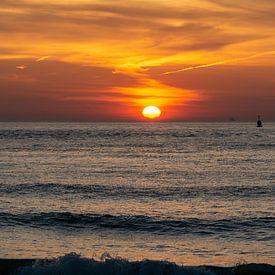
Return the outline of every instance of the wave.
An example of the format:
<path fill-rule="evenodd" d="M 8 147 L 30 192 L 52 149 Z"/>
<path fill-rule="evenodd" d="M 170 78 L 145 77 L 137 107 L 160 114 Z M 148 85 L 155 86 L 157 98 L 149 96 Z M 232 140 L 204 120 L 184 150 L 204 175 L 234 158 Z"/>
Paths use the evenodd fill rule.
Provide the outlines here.
<path fill-rule="evenodd" d="M 187 130 L 179 132 L 174 130 L 166 130 L 156 129 L 150 130 L 142 128 L 142 131 L 139 129 L 136 130 L 127 128 L 127 129 L 97 129 L 57 129 L 25 129 L 22 128 L 18 129 L 0 129 L 0 139 L 4 139 L 7 138 L 16 140 L 19 139 L 33 139 L 37 138 L 56 139 L 76 139 L 97 138 L 118 138 L 141 137 L 164 136 L 162 137 L 170 136 L 179 138 L 182 137 L 195 137 L 200 136 L 201 130 Z"/>
<path fill-rule="evenodd" d="M 41 183 L 11 184 L 0 183 L 0 194 L 10 194 L 25 195 L 30 194 L 33 196 L 41 194 L 56 195 L 65 195 L 72 194 L 74 195 L 79 194 L 83 198 L 106 197 L 131 199 L 144 198 L 152 198 L 160 200 L 177 200 L 187 198 L 213 197 L 230 198 L 246 198 L 273 197 L 274 186 L 264 186 L 260 185 L 248 186 L 220 186 L 216 187 L 202 186 L 185 186 L 187 187 L 180 186 L 161 188 L 156 189 L 152 187 L 142 188 L 119 186 L 103 185 L 73 184 Z"/>
<path fill-rule="evenodd" d="M 13 129 L 0 129 L 0 139 L 3 144 L 0 147 L 6 150 L 15 151 L 25 149 L 34 152 L 57 152 L 64 151 L 77 152 L 80 150 L 107 149 L 119 147 L 123 148 L 125 152 L 132 154 L 139 148 L 146 149 L 157 149 L 161 152 L 173 153 L 182 151 L 190 153 L 197 151 L 213 149 L 218 150 L 265 150 L 275 148 L 275 143 L 269 141 L 273 139 L 273 134 L 268 135 L 269 131 L 262 135 L 250 129 L 245 131 L 232 128 L 215 128 L 215 129 L 193 127 L 189 128 L 180 127 L 176 128 L 166 126 L 165 128 L 157 127 L 150 128 L 145 127 L 141 124 L 134 127 L 126 124 L 122 125 L 100 127 L 99 125 L 76 127 L 71 129 L 55 126 L 44 125 L 43 127 L 33 128 L 29 125 L 30 128 L 21 127 Z"/>
<path fill-rule="evenodd" d="M 134 216 L 122 215 L 117 216 L 105 214 L 100 214 L 88 213 L 82 214 L 66 212 L 55 212 L 33 213 L 14 214 L 1 212 L 0 215 L 0 226 L 28 226 L 42 228 L 40 227 L 52 228 L 50 227 L 58 228 L 62 230 L 83 229 L 98 230 L 116 230 L 126 232 L 143 232 L 159 234 L 178 234 L 207 235 L 222 235 L 229 234 L 231 238 L 233 236 L 250 239 L 252 238 L 261 239 L 264 233 L 266 239 L 272 239 L 275 226 L 275 219 L 271 217 L 236 218 L 214 220 L 194 218 L 187 218 L 180 220 L 171 220 L 139 215 Z"/>
<path fill-rule="evenodd" d="M 116 125 L 115 127 L 105 125 L 105 127 L 101 127 L 98 125 L 87 127 L 82 126 L 81 128 L 77 127 L 62 128 L 58 128 L 58 123 L 55 128 L 45 125 L 44 128 L 22 127 L 11 129 L 0 129 L 0 139 L 12 139 L 16 140 L 29 139 L 35 139 L 39 138 L 48 139 L 68 140 L 75 139 L 80 140 L 98 138 L 121 138 L 123 139 L 128 138 L 147 137 L 149 138 L 154 137 L 175 138 L 179 139 L 184 138 L 203 138 L 208 137 L 209 139 L 216 138 L 227 138 L 232 139 L 232 137 L 239 137 L 247 139 L 248 135 L 252 133 L 254 137 L 261 138 L 265 136 L 264 134 L 257 132 L 251 132 L 251 129 L 247 130 L 242 130 L 234 128 L 217 128 L 213 129 L 207 127 L 203 128 L 197 127 L 179 127 L 178 129 L 173 127 L 153 127 L 151 128 L 145 127 L 141 124 L 136 124 L 136 127 L 130 127 L 134 125 Z"/>
<path fill-rule="evenodd" d="M 274 266 L 266 264 L 245 264 L 232 267 L 223 267 L 207 266 L 189 267 L 178 265 L 174 263 L 166 261 L 160 261 L 146 260 L 131 262 L 127 260 L 119 258 L 112 258 L 107 253 L 99 260 L 84 258 L 74 253 L 72 253 L 53 259 L 37 260 L 0 260 L 1 265 L 0 268 L 1 274 L 6 275 L 10 274 L 21 275 L 48 275 L 52 274 L 67 275 L 73 275 L 77 274 L 86 275 L 90 274 L 103 275 L 111 274 L 114 275 L 192 275 L 220 275 L 224 274 L 233 275 L 251 274 L 258 275 L 262 274 L 269 275 L 274 274 L 275 270 Z"/>

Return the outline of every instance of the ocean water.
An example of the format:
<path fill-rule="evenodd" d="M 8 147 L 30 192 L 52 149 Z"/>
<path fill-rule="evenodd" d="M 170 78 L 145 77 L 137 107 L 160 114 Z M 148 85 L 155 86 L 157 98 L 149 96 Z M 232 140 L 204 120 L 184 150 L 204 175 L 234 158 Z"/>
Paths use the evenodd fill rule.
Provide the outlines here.
<path fill-rule="evenodd" d="M 275 123 L 265 123 L 263 128 L 256 128 L 254 123 L 0 123 L 0 258 L 51 258 L 74 252 L 90 258 L 99 259 L 106 256 L 121 257 L 131 261 L 146 259 L 171 261 L 179 264 L 190 265 L 212 264 L 217 265 L 233 265 L 240 262 L 275 263 L 274 241 L 275 229 L 274 213 L 275 181 Z"/>

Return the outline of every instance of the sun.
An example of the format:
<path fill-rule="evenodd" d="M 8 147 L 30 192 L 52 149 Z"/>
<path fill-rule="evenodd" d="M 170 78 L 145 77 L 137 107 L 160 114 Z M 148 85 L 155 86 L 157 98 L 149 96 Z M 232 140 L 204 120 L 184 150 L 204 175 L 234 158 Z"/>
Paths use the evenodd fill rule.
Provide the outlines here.
<path fill-rule="evenodd" d="M 158 118 L 161 114 L 161 112 L 159 108 L 155 106 L 148 106 L 143 109 L 142 114 L 145 118 L 153 119 Z"/>

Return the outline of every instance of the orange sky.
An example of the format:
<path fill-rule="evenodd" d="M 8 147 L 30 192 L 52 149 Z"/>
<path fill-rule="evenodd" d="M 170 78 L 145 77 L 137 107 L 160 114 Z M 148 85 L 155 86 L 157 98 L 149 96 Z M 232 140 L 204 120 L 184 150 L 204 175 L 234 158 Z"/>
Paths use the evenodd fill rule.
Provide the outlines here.
<path fill-rule="evenodd" d="M 141 111 L 146 105 L 157 105 L 162 111 L 161 121 L 209 120 L 226 120 L 233 116 L 239 120 L 255 120 L 259 112 L 267 120 L 275 120 L 275 0 L 240 0 L 236 1 L 222 0 L 148 0 L 144 1 L 128 0 L 111 1 L 101 0 L 0 0 L 0 121 L 109 121 L 142 120 Z"/>

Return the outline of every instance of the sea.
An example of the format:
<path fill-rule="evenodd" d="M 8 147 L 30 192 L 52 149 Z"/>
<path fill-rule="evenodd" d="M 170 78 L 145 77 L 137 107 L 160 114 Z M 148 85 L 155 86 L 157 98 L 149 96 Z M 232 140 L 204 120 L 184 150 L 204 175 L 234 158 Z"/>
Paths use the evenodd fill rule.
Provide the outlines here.
<path fill-rule="evenodd" d="M 150 260 L 155 261 L 173 262 L 177 265 L 194 266 L 206 265 L 229 266 L 245 263 L 262 263 L 275 264 L 275 214 L 274 210 L 275 184 L 275 123 L 267 122 L 260 129 L 253 123 L 230 122 L 224 123 L 163 123 L 159 122 L 137 123 L 0 123 L 0 259 L 41 259 L 59 257 L 79 259 L 85 258 L 101 260 L 112 259 L 124 259 L 129 262 Z"/>

